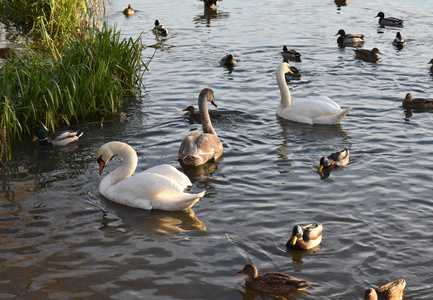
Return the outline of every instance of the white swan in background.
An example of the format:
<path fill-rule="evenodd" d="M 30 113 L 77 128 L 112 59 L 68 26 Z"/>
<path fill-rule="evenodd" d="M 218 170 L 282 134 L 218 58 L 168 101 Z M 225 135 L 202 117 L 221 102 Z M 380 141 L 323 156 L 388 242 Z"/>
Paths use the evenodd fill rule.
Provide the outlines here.
<path fill-rule="evenodd" d="M 99 190 L 102 195 L 113 202 L 141 209 L 158 209 L 168 211 L 178 211 L 188 209 L 202 197 L 204 197 L 205 191 L 195 194 L 184 193 L 185 187 L 193 185 L 187 176 L 170 165 L 159 165 L 132 176 L 136 168 L 138 160 L 135 150 L 127 144 L 122 142 L 109 142 L 100 147 L 97 153 L 97 161 L 100 166 L 99 174 L 101 174 L 105 166 L 112 157 L 119 154 L 123 159 L 121 166 L 107 175 L 101 182 L 99 186 Z"/>
<path fill-rule="evenodd" d="M 285 79 L 285 73 L 291 73 L 289 63 L 283 62 L 277 67 L 276 76 L 281 95 L 281 101 L 277 108 L 276 112 L 279 117 L 296 122 L 312 124 L 338 124 L 349 112 L 352 108 L 342 110 L 338 104 L 326 96 L 318 96 L 296 101 L 292 104 L 291 101 L 291 95 Z"/>
<path fill-rule="evenodd" d="M 186 165 L 197 166 L 202 165 L 209 161 L 215 161 L 222 156 L 223 150 L 223 146 L 212 126 L 208 110 L 207 101 L 211 102 L 215 107 L 217 106 L 214 101 L 214 93 L 210 88 L 205 88 L 200 92 L 198 100 L 199 110 L 201 118 L 203 133 L 193 133 L 185 137 L 182 142 L 179 149 L 178 158 L 180 160 Z"/>

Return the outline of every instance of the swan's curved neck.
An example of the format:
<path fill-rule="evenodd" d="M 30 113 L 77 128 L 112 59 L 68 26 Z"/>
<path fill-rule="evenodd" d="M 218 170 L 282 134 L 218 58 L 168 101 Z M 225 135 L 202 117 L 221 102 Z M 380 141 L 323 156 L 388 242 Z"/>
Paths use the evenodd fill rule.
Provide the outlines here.
<path fill-rule="evenodd" d="M 281 96 L 280 107 L 282 109 L 286 108 L 286 107 L 291 105 L 291 95 L 285 79 L 285 74 L 283 66 L 284 62 L 278 66 L 278 67 L 276 71 L 276 77 L 277 81 L 280 91 Z"/>
<path fill-rule="evenodd" d="M 126 178 L 131 176 L 134 172 L 136 168 L 138 160 L 137 155 L 134 149 L 130 146 L 124 143 L 112 142 L 111 144 L 109 153 L 107 153 L 108 159 L 115 155 L 119 155 L 124 159 L 120 167 L 113 171 L 108 174 L 101 182 L 101 186 L 100 188 L 104 187 L 108 187 L 115 184 L 120 181 Z"/>
<path fill-rule="evenodd" d="M 203 133 L 210 133 L 216 135 L 217 135 L 212 125 L 208 110 L 207 100 L 207 96 L 205 95 L 200 95 L 199 101 L 198 101 L 200 116 L 201 117 Z"/>

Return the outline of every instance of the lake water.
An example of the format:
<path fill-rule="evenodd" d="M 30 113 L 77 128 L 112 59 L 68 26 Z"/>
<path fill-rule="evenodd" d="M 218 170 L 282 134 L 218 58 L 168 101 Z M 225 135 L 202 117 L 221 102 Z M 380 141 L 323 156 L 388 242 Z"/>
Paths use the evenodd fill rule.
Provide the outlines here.
<path fill-rule="evenodd" d="M 169 29 L 164 47 L 156 52 L 145 75 L 143 93 L 126 100 L 123 110 L 130 122 L 117 117 L 104 119 L 103 126 L 97 121 L 78 124 L 85 134 L 78 143 L 61 148 L 41 146 L 27 138 L 14 149 L 13 160 L 2 168 L 0 203 L 0 299 L 272 299 L 270 295 L 261 295 L 245 289 L 243 276 L 234 275 L 250 260 L 261 272 L 280 271 L 309 281 L 313 285 L 306 295 L 293 295 L 297 299 L 362 299 L 365 290 L 403 277 L 407 282 L 404 299 L 431 299 L 433 294 L 433 206 L 432 199 L 433 159 L 433 115 L 429 112 L 405 112 L 400 103 L 409 91 L 416 97 L 432 98 L 433 79 L 429 72 L 432 35 L 431 1 L 349 1 L 348 6 L 338 8 L 332 0 L 292 1 L 226 0 L 219 3 L 217 14 L 205 15 L 201 1 L 131 1 L 137 13 L 129 19 L 121 13 L 130 2 L 121 0 L 108 5 L 110 22 L 116 23 L 123 36 L 136 38 L 142 32 L 143 43 L 149 45 L 157 42 L 151 31 L 156 18 Z M 190 131 L 201 130 L 200 125 L 188 123 L 181 110 L 190 105 L 197 106 L 198 93 L 205 87 L 213 89 L 218 107 L 211 110 L 224 116 L 212 123 L 224 146 L 224 160 L 215 165 L 185 171 L 193 182 L 192 192 L 207 191 L 205 196 L 187 212 L 144 211 L 118 205 L 103 198 L 97 189 L 101 179 L 95 157 L 97 149 L 107 141 L 120 140 L 135 148 L 139 157 L 138 172 L 164 162 L 183 170 L 176 158 L 180 142 Z M 277 118 L 275 113 L 280 97 L 274 71 L 282 59 L 280 55 L 283 44 L 300 52 L 302 61 L 290 63 L 302 71 L 301 79 L 288 82 L 293 101 L 312 95 L 327 95 L 345 108 L 354 107 L 339 126 L 297 124 Z M 295 224 L 306 225 L 315 222 L 323 224 L 323 243 L 318 251 L 307 253 L 286 250 L 285 245 Z M 382 53 L 377 64 L 356 60 L 352 48 L 337 48 L 335 33 L 342 28 L 348 33 L 361 33 L 366 36 L 365 49 L 379 48 Z M 352 158 L 345 168 L 335 169 L 324 180 L 316 172 L 320 157 L 347 147 Z M 404 19 L 404 28 L 380 28 L 374 16 L 379 12 Z M 219 66 L 219 60 L 230 52 L 239 62 L 232 71 Z M 409 44 L 402 50 L 395 49 L 391 44 L 398 30 Z M 105 170 L 103 175 L 121 165 L 117 157 Z M 144 61 L 151 58 L 154 48 L 144 50 Z"/>

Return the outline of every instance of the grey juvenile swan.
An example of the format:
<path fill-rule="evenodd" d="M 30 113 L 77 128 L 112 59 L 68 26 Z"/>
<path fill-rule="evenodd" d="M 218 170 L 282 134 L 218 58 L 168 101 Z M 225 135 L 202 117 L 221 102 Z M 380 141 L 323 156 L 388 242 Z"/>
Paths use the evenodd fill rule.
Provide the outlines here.
<path fill-rule="evenodd" d="M 205 88 L 200 92 L 198 100 L 199 109 L 202 123 L 203 133 L 193 133 L 185 137 L 182 142 L 179 149 L 178 158 L 180 160 L 186 165 L 197 166 L 204 164 L 209 161 L 214 161 L 221 157 L 223 152 L 223 146 L 212 126 L 208 110 L 207 101 L 211 102 L 216 108 L 217 106 L 214 101 L 214 93 L 210 88 Z"/>

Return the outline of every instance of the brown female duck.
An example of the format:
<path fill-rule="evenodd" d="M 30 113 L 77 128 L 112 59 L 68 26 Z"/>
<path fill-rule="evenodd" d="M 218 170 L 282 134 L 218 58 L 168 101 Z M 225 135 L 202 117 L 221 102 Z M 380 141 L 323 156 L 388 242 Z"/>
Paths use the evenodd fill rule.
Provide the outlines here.
<path fill-rule="evenodd" d="M 404 101 L 402 102 L 402 106 L 409 109 L 431 108 L 433 108 L 433 100 L 431 100 L 420 98 L 413 98 L 412 94 L 411 93 L 407 93 Z"/>
<path fill-rule="evenodd" d="M 378 54 L 382 54 L 379 50 L 378 48 L 373 48 L 372 50 L 360 49 L 354 49 L 355 55 L 357 59 L 360 59 L 367 62 L 377 62 L 378 58 L 379 60 Z"/>
<path fill-rule="evenodd" d="M 394 281 L 380 287 L 376 289 L 371 288 L 366 291 L 364 296 L 364 300 L 402 300 L 403 298 L 403 291 L 406 285 L 406 281 L 403 279 L 399 279 L 401 280 Z"/>
<path fill-rule="evenodd" d="M 246 264 L 242 270 L 236 273 L 238 275 L 244 274 L 248 276 L 245 281 L 246 288 L 252 289 L 258 291 L 283 296 L 288 294 L 299 290 L 303 290 L 311 286 L 307 281 L 303 280 L 281 273 L 277 272 L 273 272 L 262 275 L 259 275 L 256 267 L 252 264 Z"/>
<path fill-rule="evenodd" d="M 349 151 L 346 147 L 345 149 L 332 153 L 328 156 L 326 157 L 322 157 L 320 160 L 320 165 L 318 170 L 319 174 L 321 172 L 323 168 L 332 168 L 336 166 L 344 166 L 348 164 L 349 162 Z"/>
<path fill-rule="evenodd" d="M 322 230 L 323 228 L 321 224 L 314 223 L 301 228 L 299 225 L 294 226 L 291 237 L 287 243 L 286 242 L 286 247 L 290 249 L 297 250 L 308 250 L 313 248 L 317 246 L 321 243 L 322 239 Z"/>
<path fill-rule="evenodd" d="M 197 112 L 193 106 L 189 106 L 181 111 L 187 111 L 186 116 L 188 117 L 193 121 L 197 122 L 197 123 L 201 124 L 201 117 L 199 112 Z M 222 118 L 222 115 L 211 112 L 209 112 L 210 118 L 213 119 L 217 119 Z"/>
<path fill-rule="evenodd" d="M 135 14 L 135 12 L 130 3 L 127 8 L 124 9 L 123 14 L 127 15 L 131 15 Z"/>

